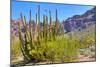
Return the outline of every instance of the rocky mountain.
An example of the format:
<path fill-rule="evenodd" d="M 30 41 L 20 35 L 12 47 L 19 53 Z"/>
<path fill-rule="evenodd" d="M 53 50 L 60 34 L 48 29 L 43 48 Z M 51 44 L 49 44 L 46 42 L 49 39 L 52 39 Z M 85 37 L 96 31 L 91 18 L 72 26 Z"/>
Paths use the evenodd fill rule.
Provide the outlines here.
<path fill-rule="evenodd" d="M 92 8 L 92 9 L 85 12 L 84 14 L 80 15 L 74 15 L 74 16 L 69 18 L 64 21 L 63 20 L 63 24 L 64 26 L 65 32 L 69 32 L 73 30 L 78 29 L 80 30 L 85 28 L 96 23 L 96 7 Z"/>
<path fill-rule="evenodd" d="M 79 30 L 86 28 L 87 27 L 96 23 L 96 7 L 93 8 L 91 10 L 86 11 L 84 14 L 81 15 L 75 15 L 63 21 L 62 23 L 64 27 L 65 33 L 75 30 L 75 29 L 78 29 Z M 22 25 L 22 22 L 21 19 L 17 19 L 17 20 L 11 20 L 11 33 L 14 33 L 17 34 L 18 33 L 18 23 L 17 22 L 20 22 L 20 25 L 22 29 L 22 32 L 24 32 L 23 25 Z M 33 24 L 31 24 L 35 28 L 36 25 L 35 21 L 32 21 Z M 40 26 L 41 25 L 41 27 L 43 27 L 43 23 L 41 22 Z M 29 27 L 29 24 L 26 25 Z M 28 22 L 29 23 L 29 22 Z M 42 29 L 42 28 L 41 29 Z"/>

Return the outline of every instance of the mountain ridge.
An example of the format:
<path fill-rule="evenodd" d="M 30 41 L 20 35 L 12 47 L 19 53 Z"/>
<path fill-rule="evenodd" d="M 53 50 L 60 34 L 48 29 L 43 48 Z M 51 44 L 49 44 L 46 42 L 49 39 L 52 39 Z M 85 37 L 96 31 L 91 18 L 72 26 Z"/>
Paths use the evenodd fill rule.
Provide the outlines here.
<path fill-rule="evenodd" d="M 84 14 L 80 15 L 75 15 L 63 21 L 63 25 L 64 25 L 65 32 L 69 32 L 75 29 L 81 29 L 85 28 L 90 25 L 95 24 L 96 24 L 96 7 L 92 8 L 92 9 L 85 12 Z"/>

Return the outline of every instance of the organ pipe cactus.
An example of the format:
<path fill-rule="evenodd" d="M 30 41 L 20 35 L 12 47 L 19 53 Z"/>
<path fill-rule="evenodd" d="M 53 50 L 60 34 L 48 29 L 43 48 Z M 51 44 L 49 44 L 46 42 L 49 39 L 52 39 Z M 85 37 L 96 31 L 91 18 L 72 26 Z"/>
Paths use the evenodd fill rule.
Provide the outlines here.
<path fill-rule="evenodd" d="M 56 20 L 54 24 L 53 24 L 52 20 L 51 11 L 49 11 L 49 17 L 46 15 L 48 14 L 44 15 L 43 16 L 43 29 L 40 28 L 42 28 L 40 20 L 40 6 L 38 6 L 38 13 L 36 13 L 35 26 L 36 27 L 33 27 L 32 18 L 32 14 L 31 9 L 29 13 L 30 18 L 29 22 L 29 29 L 27 25 L 28 23 L 26 23 L 26 19 L 25 15 L 23 20 L 22 12 L 21 14 L 20 14 L 22 22 L 23 27 L 25 31 L 24 33 L 21 32 L 21 28 L 20 24 L 18 24 L 19 32 L 19 39 L 21 43 L 21 50 L 25 59 L 30 60 L 43 60 L 43 58 L 46 59 L 48 59 L 48 55 L 50 55 L 45 51 L 49 51 L 46 49 L 48 49 L 52 52 L 50 53 L 54 52 L 55 54 L 54 49 L 56 48 L 55 45 L 55 44 L 59 44 L 57 43 L 56 42 L 59 32 L 61 32 L 60 36 L 61 34 L 61 37 L 63 33 L 64 35 L 63 30 L 63 26 L 59 23 L 57 13 L 57 9 L 56 12 Z M 52 46 L 48 45 L 48 42 L 51 42 L 52 45 L 50 45 Z M 53 48 L 48 48 L 48 46 L 52 47 L 50 46 L 55 47 Z M 49 19 L 50 17 L 50 21 L 48 21 L 48 17 Z M 50 58 L 52 57 L 50 56 L 49 56 Z M 34 28 L 36 29 L 33 29 Z"/>
<path fill-rule="evenodd" d="M 50 35 L 49 33 L 50 39 L 51 41 L 52 39 L 53 32 L 52 34 L 53 30 L 52 32 L 53 29 L 51 28 L 53 27 L 52 24 L 52 20 L 51 11 L 49 11 L 50 19 L 50 25 L 49 29 L 50 27 L 49 31 Z"/>
<path fill-rule="evenodd" d="M 58 13 L 56 8 L 56 17 L 55 28 L 55 33 L 57 36 L 59 27 L 58 17 Z"/>
<path fill-rule="evenodd" d="M 30 11 L 30 17 L 29 26 L 30 38 L 30 44 L 31 50 L 33 47 L 33 43 L 32 45 L 33 41 L 32 43 L 33 39 L 32 30 L 33 24 L 32 26 L 32 21 L 31 10 Z"/>

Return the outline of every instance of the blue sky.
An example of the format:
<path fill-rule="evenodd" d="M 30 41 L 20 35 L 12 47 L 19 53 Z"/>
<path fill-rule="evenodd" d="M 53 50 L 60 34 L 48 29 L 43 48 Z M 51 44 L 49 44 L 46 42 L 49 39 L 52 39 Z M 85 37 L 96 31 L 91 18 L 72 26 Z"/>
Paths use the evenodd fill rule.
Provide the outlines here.
<path fill-rule="evenodd" d="M 68 18 L 73 16 L 74 15 L 80 15 L 84 13 L 88 10 L 92 9 L 94 6 L 87 5 L 89 6 L 84 5 L 80 5 L 66 4 L 61 4 L 47 3 L 43 3 L 29 2 L 18 2 L 17 0 L 17 2 L 13 0 L 12 1 L 12 7 L 11 12 L 12 10 L 11 16 L 12 14 L 12 19 L 15 20 L 19 18 L 20 18 L 20 12 L 22 12 L 24 16 L 26 16 L 27 21 L 29 21 L 29 12 L 31 8 L 32 12 L 32 16 L 33 20 L 35 20 L 35 16 L 37 12 L 38 8 L 37 9 L 38 5 L 40 5 L 40 9 L 41 15 L 40 14 L 41 18 L 40 16 L 42 22 L 43 20 L 43 14 L 46 14 L 46 11 L 44 10 L 47 10 L 47 14 L 49 17 L 49 10 L 51 10 L 51 14 L 53 18 L 53 21 L 55 21 L 55 12 L 56 8 L 58 11 L 58 15 L 59 21 L 62 21 Z"/>

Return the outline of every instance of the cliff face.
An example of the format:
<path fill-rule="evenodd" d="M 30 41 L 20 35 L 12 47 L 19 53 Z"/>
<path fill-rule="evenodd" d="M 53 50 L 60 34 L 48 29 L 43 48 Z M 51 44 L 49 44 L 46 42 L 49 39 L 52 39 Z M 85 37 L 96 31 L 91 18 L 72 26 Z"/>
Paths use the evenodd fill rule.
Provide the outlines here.
<path fill-rule="evenodd" d="M 74 15 L 73 17 L 69 18 L 64 21 L 63 22 L 64 28 L 66 32 L 69 32 L 75 29 L 83 29 L 87 27 L 88 26 L 92 25 L 96 23 L 96 7 L 92 8 L 92 9 L 85 12 L 84 14 L 80 15 Z"/>

